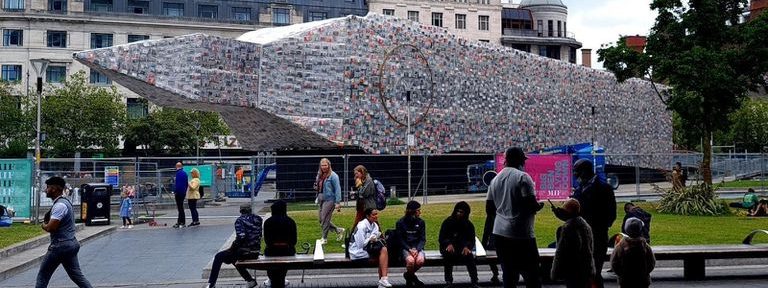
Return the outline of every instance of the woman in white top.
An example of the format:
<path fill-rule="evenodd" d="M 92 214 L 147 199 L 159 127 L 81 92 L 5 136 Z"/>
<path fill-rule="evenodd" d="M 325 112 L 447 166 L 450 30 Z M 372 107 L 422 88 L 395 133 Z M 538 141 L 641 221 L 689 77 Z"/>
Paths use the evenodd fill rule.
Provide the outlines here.
<path fill-rule="evenodd" d="M 386 246 L 382 247 L 379 251 L 366 251 L 365 247 L 368 243 L 377 241 L 383 237 L 378 225 L 378 219 L 379 211 L 372 208 L 365 209 L 365 218 L 356 225 L 354 234 L 350 242 L 349 251 L 350 257 L 353 261 L 362 262 L 378 263 L 379 267 L 378 271 L 380 279 L 377 284 L 379 288 L 386 287 L 392 287 L 388 280 L 388 254 Z"/>

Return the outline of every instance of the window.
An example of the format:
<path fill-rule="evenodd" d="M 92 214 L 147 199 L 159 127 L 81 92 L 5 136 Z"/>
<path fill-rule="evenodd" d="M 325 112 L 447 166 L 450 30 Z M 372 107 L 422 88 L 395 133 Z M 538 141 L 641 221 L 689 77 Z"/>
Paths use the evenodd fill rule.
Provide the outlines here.
<path fill-rule="evenodd" d="M 47 47 L 64 48 L 68 47 L 67 46 L 67 32 L 65 31 L 47 31 Z"/>
<path fill-rule="evenodd" d="M 65 0 L 49 0 L 48 5 L 48 10 L 51 11 L 55 11 L 62 12 L 67 11 L 67 1 Z"/>
<path fill-rule="evenodd" d="M 100 85 L 107 85 L 111 84 L 111 80 L 105 75 L 98 72 L 92 69 L 90 71 L 90 82 L 91 84 Z"/>
<path fill-rule="evenodd" d="M 128 11 L 129 13 L 140 14 L 149 14 L 149 7 L 150 1 L 130 0 L 128 2 Z"/>
<path fill-rule="evenodd" d="M 113 45 L 113 36 L 112 34 L 108 34 L 92 33 L 91 36 L 91 49 L 95 49 L 100 48 L 109 47 Z"/>
<path fill-rule="evenodd" d="M 309 12 L 309 21 L 316 21 L 323 20 L 327 19 L 327 13 L 325 12 Z"/>
<path fill-rule="evenodd" d="M 547 55 L 547 50 L 546 46 L 541 45 L 540 47 L 539 45 L 539 56 L 543 56 L 546 57 Z"/>
<path fill-rule="evenodd" d="M 408 11 L 407 15 L 407 19 L 412 21 L 419 22 L 419 12 L 417 11 Z"/>
<path fill-rule="evenodd" d="M 46 82 L 49 83 L 63 83 L 66 78 L 66 66 L 51 66 L 49 65 L 46 70 Z"/>
<path fill-rule="evenodd" d="M 2 68 L 2 76 L 0 80 L 2 80 L 8 82 L 12 82 L 21 81 L 22 77 L 22 66 L 20 65 L 2 65 L 1 70 Z"/>
<path fill-rule="evenodd" d="M 554 33 L 553 20 L 548 20 L 548 37 L 553 37 Z"/>
<path fill-rule="evenodd" d="M 563 37 L 568 37 L 567 34 L 567 22 L 563 22 Z"/>
<path fill-rule="evenodd" d="M 538 35 L 539 37 L 543 36 L 543 20 L 537 20 L 537 27 Z"/>
<path fill-rule="evenodd" d="M 132 119 L 145 118 L 148 114 L 148 105 L 146 99 L 138 98 L 127 98 L 126 109 L 127 114 L 128 118 Z"/>
<path fill-rule="evenodd" d="M 562 23 L 561 21 L 557 21 L 557 37 L 563 37 L 562 32 Z"/>
<path fill-rule="evenodd" d="M 553 59 L 561 59 L 560 50 L 560 46 L 550 45 L 548 45 L 546 51 L 547 49 L 547 54 L 546 56 Z"/>
<path fill-rule="evenodd" d="M 162 14 L 166 16 L 179 17 L 185 16 L 184 15 L 184 4 L 182 3 L 163 3 L 163 8 Z"/>
<path fill-rule="evenodd" d="M 478 16 L 478 29 L 482 31 L 488 31 L 489 29 L 489 16 Z"/>
<path fill-rule="evenodd" d="M 145 40 L 149 40 L 151 38 L 147 35 L 128 35 L 128 37 L 127 42 L 129 43 L 141 41 Z"/>
<path fill-rule="evenodd" d="M 390 16 L 394 16 L 395 14 L 395 13 L 394 9 L 383 9 L 383 10 L 382 14 L 385 15 Z"/>
<path fill-rule="evenodd" d="M 455 22 L 456 29 L 466 29 L 466 14 L 456 14 L 455 17 Z"/>
<path fill-rule="evenodd" d="M 3 5 L 4 10 L 8 11 L 19 10 L 24 10 L 24 0 L 4 0 L 4 7 Z"/>
<path fill-rule="evenodd" d="M 289 25 L 290 23 L 290 11 L 289 9 L 281 8 L 274 8 L 273 11 L 273 24 L 276 25 Z"/>
<path fill-rule="evenodd" d="M 442 27 L 443 21 L 443 13 L 439 13 L 433 12 L 432 15 L 432 24 L 433 26 Z"/>
<path fill-rule="evenodd" d="M 483 39 L 479 39 L 478 41 L 481 42 L 488 43 L 491 41 Z"/>
<path fill-rule="evenodd" d="M 576 57 L 576 48 L 572 48 L 571 46 L 569 53 L 569 62 L 575 64 L 577 60 Z"/>
<path fill-rule="evenodd" d="M 111 0 L 91 0 L 90 5 L 90 11 L 109 12 L 113 11 L 113 4 Z"/>
<path fill-rule="evenodd" d="M 7 47 L 12 46 L 23 46 L 23 30 L 15 29 L 3 29 L 3 46 Z"/>
<path fill-rule="evenodd" d="M 251 8 L 241 7 L 233 7 L 232 10 L 233 19 L 235 20 L 242 21 L 251 21 Z"/>
<path fill-rule="evenodd" d="M 218 7 L 214 5 L 199 5 L 198 8 L 198 17 L 202 18 L 206 18 L 215 19 L 217 18 Z"/>

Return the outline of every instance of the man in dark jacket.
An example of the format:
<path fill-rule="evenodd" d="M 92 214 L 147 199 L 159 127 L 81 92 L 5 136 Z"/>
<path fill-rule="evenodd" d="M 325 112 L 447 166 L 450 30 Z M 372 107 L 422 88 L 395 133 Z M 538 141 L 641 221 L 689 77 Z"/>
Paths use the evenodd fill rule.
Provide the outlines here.
<path fill-rule="evenodd" d="M 292 256 L 296 254 L 295 247 L 297 240 L 297 229 L 295 221 L 287 215 L 287 207 L 285 201 L 279 200 L 272 204 L 271 208 L 272 216 L 266 220 L 264 226 L 265 256 Z M 269 285 L 264 286 L 275 288 L 281 288 L 285 287 L 285 278 L 287 271 L 286 269 L 271 269 L 267 271 L 269 279 Z"/>
<path fill-rule="evenodd" d="M 172 227 L 176 228 L 180 228 L 185 226 L 185 219 L 184 202 L 186 197 L 186 193 L 188 188 L 188 177 L 186 173 L 183 169 L 183 164 L 179 162 L 175 164 L 176 172 L 174 182 L 174 189 L 175 201 L 178 213 L 177 223 Z"/>
<path fill-rule="evenodd" d="M 213 288 L 215 286 L 222 263 L 226 263 L 231 264 L 238 260 L 258 258 L 262 233 L 262 217 L 252 214 L 250 203 L 245 203 L 240 206 L 240 211 L 241 215 L 235 222 L 235 230 L 236 238 L 229 249 L 219 252 L 215 255 L 211 270 L 207 288 Z M 244 267 L 236 267 L 237 271 L 248 282 L 246 287 L 252 288 L 257 286 L 257 282 Z"/>
<path fill-rule="evenodd" d="M 579 159 L 574 163 L 573 168 L 574 176 L 578 178 L 579 184 L 574 193 L 571 197 L 579 201 L 581 208 L 581 215 L 592 228 L 594 245 L 593 256 L 595 263 L 595 287 L 604 287 L 601 273 L 607 251 L 608 231 L 612 225 L 616 218 L 616 204 L 615 195 L 612 187 L 594 173 L 592 161 L 584 159 Z"/>
<path fill-rule="evenodd" d="M 551 279 L 556 280 L 561 279 L 565 280 L 566 287 L 571 288 L 586 288 L 590 287 L 590 282 L 595 273 L 594 262 L 592 257 L 593 241 L 591 228 L 583 218 L 579 216 L 580 209 L 580 205 L 578 201 L 574 199 L 570 199 L 561 207 L 553 207 L 553 211 L 556 217 L 565 223 L 558 228 L 557 247 L 551 271 Z"/>
<path fill-rule="evenodd" d="M 453 269 L 454 263 L 465 263 L 472 283 L 472 287 L 478 287 L 478 281 L 477 270 L 473 253 L 475 245 L 475 230 L 473 224 L 469 221 L 470 207 L 467 202 L 461 201 L 455 205 L 452 215 L 443 221 L 439 235 L 440 253 L 445 260 L 444 269 L 444 275 L 447 286 L 451 286 L 453 282 Z"/>
<path fill-rule="evenodd" d="M 406 271 L 403 275 L 406 281 L 406 287 L 424 287 L 424 283 L 420 281 L 415 274 L 424 264 L 425 258 L 424 249 L 426 241 L 426 237 L 425 222 L 419 217 L 421 213 L 420 204 L 416 201 L 407 202 L 405 216 L 398 220 L 396 224 L 396 232 L 400 247 L 402 248 L 402 256 L 406 267 Z"/>
<path fill-rule="evenodd" d="M 626 224 L 628 219 L 634 217 L 640 219 L 643 223 L 641 234 L 640 236 L 644 238 L 650 244 L 650 229 L 651 219 L 652 215 L 630 202 L 627 202 L 624 207 L 625 215 L 622 221 L 622 233 L 628 235 Z"/>

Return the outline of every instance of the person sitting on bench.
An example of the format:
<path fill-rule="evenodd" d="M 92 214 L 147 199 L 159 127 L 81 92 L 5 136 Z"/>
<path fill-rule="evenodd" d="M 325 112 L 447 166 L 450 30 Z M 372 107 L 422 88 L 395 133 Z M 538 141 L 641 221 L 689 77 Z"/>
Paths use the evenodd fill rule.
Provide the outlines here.
<path fill-rule="evenodd" d="M 424 249 L 426 241 L 426 225 L 424 220 L 419 217 L 421 213 L 420 209 L 421 205 L 416 201 L 410 200 L 406 206 L 405 216 L 399 219 L 396 224 L 396 233 L 399 240 L 399 245 L 402 249 L 402 255 L 406 268 L 406 272 L 402 275 L 406 281 L 406 287 L 424 287 L 424 283 L 419 280 L 415 273 L 424 265 L 425 259 Z"/>
<path fill-rule="evenodd" d="M 295 246 L 297 242 L 297 227 L 295 221 L 287 215 L 287 204 L 282 200 L 278 200 L 271 205 L 272 216 L 264 222 L 264 241 L 266 246 L 264 252 L 264 256 L 294 256 L 296 253 Z M 287 273 L 287 269 L 268 269 L 267 274 L 269 279 L 264 284 L 265 287 L 278 288 L 285 288 L 287 282 L 285 279 Z"/>
<path fill-rule="evenodd" d="M 261 217 L 252 213 L 251 203 L 245 203 L 240 205 L 240 211 L 241 215 L 235 222 L 235 228 L 236 238 L 229 249 L 217 253 L 214 258 L 208 282 L 207 288 L 211 288 L 215 287 L 222 263 L 232 264 L 238 260 L 253 259 L 257 259 L 259 255 L 262 232 L 262 224 L 263 222 Z M 247 283 L 246 288 L 252 288 L 257 286 L 257 282 L 244 267 L 236 266 L 236 269 Z"/>
<path fill-rule="evenodd" d="M 729 206 L 735 208 L 742 208 L 748 210 L 748 214 L 753 215 L 758 205 L 759 200 L 756 194 L 754 189 L 749 188 L 742 198 L 742 202 L 738 202 L 730 203 Z"/>
<path fill-rule="evenodd" d="M 471 287 L 478 287 L 478 277 L 473 250 L 475 246 L 475 228 L 471 221 L 469 221 L 470 207 L 467 202 L 461 201 L 456 204 L 452 213 L 448 218 L 443 221 L 439 235 L 440 253 L 445 261 L 444 268 L 444 276 L 447 287 L 452 287 L 453 281 L 453 267 L 455 263 L 462 263 L 466 265 L 471 281 Z"/>
<path fill-rule="evenodd" d="M 378 262 L 379 267 L 378 271 L 379 279 L 377 283 L 379 288 L 388 288 L 393 286 L 388 280 L 388 264 L 389 262 L 386 244 L 383 240 L 383 236 L 378 225 L 378 221 L 379 211 L 372 208 L 368 208 L 364 210 L 365 218 L 357 224 L 353 232 L 352 240 L 348 243 L 350 258 L 353 261 L 374 263 Z"/>

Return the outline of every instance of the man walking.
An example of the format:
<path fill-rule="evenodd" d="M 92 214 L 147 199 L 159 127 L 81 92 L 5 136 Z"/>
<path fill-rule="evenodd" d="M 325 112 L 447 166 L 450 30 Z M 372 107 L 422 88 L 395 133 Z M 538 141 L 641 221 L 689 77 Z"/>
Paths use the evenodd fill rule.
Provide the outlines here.
<path fill-rule="evenodd" d="M 185 227 L 185 220 L 184 201 L 186 197 L 186 193 L 188 188 L 188 177 L 186 173 L 183 169 L 183 165 L 181 162 L 177 162 L 175 166 L 176 170 L 174 189 L 175 198 L 175 202 L 177 207 L 178 215 L 177 223 L 172 227 L 176 228 L 180 228 Z"/>
<path fill-rule="evenodd" d="M 538 271 L 539 254 L 534 233 L 535 214 L 543 207 L 543 203 L 537 203 L 532 178 L 526 173 L 521 170 L 527 158 L 521 148 L 517 147 L 507 148 L 505 154 L 506 166 L 491 182 L 488 189 L 487 201 L 491 201 L 496 208 L 496 216 L 493 227 L 497 254 L 503 270 L 503 283 L 505 288 L 516 287 L 521 273 L 525 281 L 526 287 L 541 287 Z"/>
<path fill-rule="evenodd" d="M 64 187 L 66 186 L 65 180 L 60 177 L 51 177 L 44 183 L 47 185 L 46 192 L 46 196 L 53 200 L 53 205 L 50 211 L 46 213 L 43 224 L 41 224 L 41 228 L 50 233 L 51 241 L 47 252 L 44 257 L 37 276 L 35 288 L 42 288 L 47 287 L 51 277 L 60 264 L 64 267 L 71 280 L 81 288 L 85 287 L 88 288 L 92 287 L 81 271 L 77 256 L 80 246 L 75 236 L 75 226 L 73 209 L 71 201 L 63 196 Z"/>
<path fill-rule="evenodd" d="M 613 188 L 597 175 L 594 172 L 593 163 L 585 159 L 579 159 L 574 163 L 573 168 L 574 177 L 577 177 L 579 184 L 571 197 L 579 201 L 581 205 L 581 215 L 592 228 L 593 238 L 593 256 L 595 263 L 595 275 L 593 287 L 604 287 L 601 273 L 607 251 L 608 231 L 612 224 L 616 218 L 616 202 Z"/>

